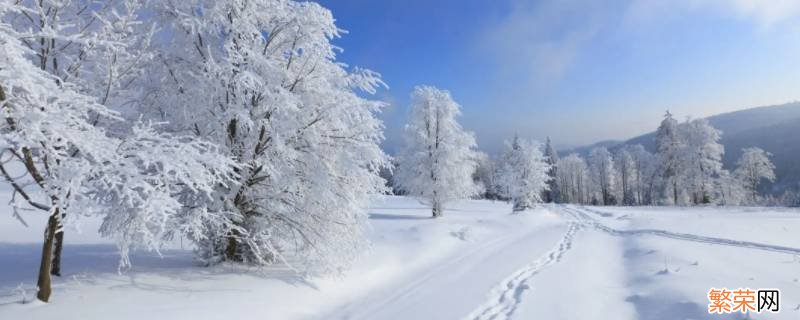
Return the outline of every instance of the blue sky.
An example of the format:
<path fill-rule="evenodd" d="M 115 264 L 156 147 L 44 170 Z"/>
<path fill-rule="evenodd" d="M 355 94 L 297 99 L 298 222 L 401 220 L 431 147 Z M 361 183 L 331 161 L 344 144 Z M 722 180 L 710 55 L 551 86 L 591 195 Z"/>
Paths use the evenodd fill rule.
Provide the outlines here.
<path fill-rule="evenodd" d="M 338 58 L 349 65 L 370 68 L 382 74 L 390 89 L 379 92 L 377 97 L 392 103 L 384 113 L 387 139 L 385 147 L 391 154 L 396 150 L 408 110 L 409 94 L 414 85 L 426 84 L 449 90 L 463 108 L 462 125 L 476 134 L 480 148 L 492 152 L 501 146 L 503 140 L 515 134 L 540 140 L 550 135 L 558 146 L 582 145 L 602 140 L 628 138 L 654 129 L 667 109 L 681 117 L 701 117 L 744 108 L 782 103 L 800 99 L 800 0 L 575 0 L 543 1 L 498 0 L 490 1 L 458 0 L 431 1 L 417 0 L 322 0 L 320 4 L 332 10 L 338 26 L 349 32 L 334 42 L 345 50 Z"/>

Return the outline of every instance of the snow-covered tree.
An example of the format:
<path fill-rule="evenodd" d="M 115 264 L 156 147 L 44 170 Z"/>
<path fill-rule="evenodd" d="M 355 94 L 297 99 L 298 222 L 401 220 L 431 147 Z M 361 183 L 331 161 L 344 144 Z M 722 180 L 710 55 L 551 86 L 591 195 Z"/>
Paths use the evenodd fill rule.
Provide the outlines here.
<path fill-rule="evenodd" d="M 411 115 L 404 132 L 405 145 L 398 157 L 397 184 L 411 195 L 419 198 L 432 207 L 433 217 L 440 217 L 447 202 L 470 197 L 480 192 L 479 187 L 473 182 L 472 175 L 477 167 L 475 150 L 476 144 L 473 135 L 463 129 L 455 118 L 460 115 L 460 107 L 451 97 L 450 93 L 430 86 L 417 86 L 412 93 Z"/>
<path fill-rule="evenodd" d="M 476 151 L 476 157 L 477 167 L 473 175 L 473 179 L 480 189 L 483 190 L 482 198 L 487 199 L 498 199 L 499 195 L 496 191 L 496 185 L 495 181 L 496 175 L 496 164 L 485 152 Z"/>
<path fill-rule="evenodd" d="M 12 29 L 20 35 L 19 40 L 36 54 L 29 59 L 36 67 L 51 74 L 58 83 L 69 82 L 71 87 L 82 94 L 95 98 L 95 102 L 115 111 L 121 111 L 122 107 L 137 100 L 139 92 L 136 80 L 144 71 L 142 67 L 152 56 L 149 49 L 149 44 L 154 28 L 152 24 L 140 19 L 140 12 L 147 2 L 135 0 L 108 1 L 98 6 L 91 2 L 74 0 L 64 1 L 43 0 L 39 1 L 15 1 L 1 19 Z M 91 124 L 103 127 L 107 133 L 120 137 L 129 137 L 133 121 L 104 121 L 102 114 L 93 114 Z M 59 225 L 60 232 L 56 234 L 54 247 L 52 273 L 60 276 L 60 258 L 65 232 L 63 226 Z"/>
<path fill-rule="evenodd" d="M 531 142 L 515 136 L 512 141 L 506 141 L 505 149 L 498 164 L 497 184 L 502 196 L 509 199 L 513 202 L 513 210 L 517 212 L 530 208 L 533 204 L 544 201 L 540 196 L 549 189 L 548 182 L 552 179 L 547 175 L 551 168 L 540 149 L 541 145 L 537 142 Z"/>
<path fill-rule="evenodd" d="M 618 174 L 618 180 L 620 188 L 618 191 L 621 197 L 621 203 L 625 205 L 632 205 L 636 204 L 636 196 L 635 192 L 636 178 L 639 174 L 636 171 L 636 164 L 632 155 L 626 148 L 619 148 L 614 156 L 614 161 L 615 169 Z"/>
<path fill-rule="evenodd" d="M 683 144 L 684 149 L 681 153 L 683 162 L 681 173 L 682 179 L 686 184 L 693 204 L 711 203 L 717 185 L 714 181 L 724 174 L 722 166 L 722 157 L 724 153 L 724 148 L 720 142 L 721 132 L 712 126 L 703 118 L 685 122 L 681 127 Z"/>
<path fill-rule="evenodd" d="M 645 149 L 642 145 L 637 144 L 632 146 L 625 146 L 633 161 L 633 168 L 634 174 L 632 188 L 638 205 L 649 204 L 654 204 L 654 196 L 657 179 L 657 168 L 656 157 Z"/>
<path fill-rule="evenodd" d="M 0 173 L 13 190 L 12 202 L 15 217 L 25 223 L 17 210 L 32 209 L 48 212 L 39 274 L 37 298 L 48 302 L 51 293 L 50 274 L 52 270 L 54 243 L 65 225 L 77 224 L 81 216 L 97 216 L 102 219 L 101 234 L 116 239 L 122 255 L 121 266 L 128 264 L 127 253 L 129 248 L 139 246 L 156 250 L 176 232 L 193 228 L 176 220 L 174 216 L 190 211 L 194 214 L 204 214 L 185 207 L 177 192 L 197 197 L 208 196 L 216 185 L 226 183 L 231 172 L 224 167 L 228 164 L 211 145 L 178 137 L 156 134 L 148 124 L 132 126 L 128 137 L 115 137 L 96 125 L 97 119 L 126 126 L 119 115 L 98 102 L 96 98 L 81 92 L 81 88 L 35 64 L 42 52 L 31 50 L 21 39 L 63 39 L 56 29 L 27 30 L 19 32 L 6 22 L 11 15 L 23 15 L 32 9 L 3 1 L 0 5 L 0 77 L 0 107 L 5 118 L 0 127 Z"/>
<path fill-rule="evenodd" d="M 69 82 L 82 93 L 95 98 L 99 104 L 118 111 L 141 97 L 139 77 L 148 71 L 145 67 L 155 55 L 150 46 L 156 27 L 152 20 L 144 18 L 143 12 L 147 10 L 148 1 L 134 0 L 117 0 L 98 3 L 80 0 L 44 0 L 40 1 L 15 1 L 15 10 L 7 13 L 2 19 L 18 32 L 27 34 L 19 40 L 37 54 L 31 61 L 39 68 L 51 74 L 61 81 Z M 96 125 L 103 117 L 95 117 L 91 122 Z"/>
<path fill-rule="evenodd" d="M 688 120 L 680 125 L 668 111 L 657 132 L 656 139 L 658 166 L 658 173 L 655 180 L 659 182 L 665 201 L 672 204 L 679 204 L 687 202 L 695 204 L 716 202 L 721 196 L 720 184 L 718 180 L 728 173 L 723 169 L 721 160 L 724 153 L 724 148 L 720 142 L 721 132 L 715 128 L 705 119 Z"/>
<path fill-rule="evenodd" d="M 792 207 L 800 207 L 800 185 L 796 185 L 791 188 L 786 190 L 782 193 L 778 199 L 779 205 L 783 206 Z"/>
<path fill-rule="evenodd" d="M 683 169 L 682 153 L 684 146 L 679 129 L 679 123 L 672 117 L 672 113 L 667 112 L 656 133 L 656 145 L 659 167 L 658 167 L 660 179 L 663 184 L 662 189 L 670 200 L 672 204 L 679 205 L 680 184 L 681 173 Z"/>
<path fill-rule="evenodd" d="M 548 187 L 543 193 L 543 202 L 559 202 L 559 192 L 557 174 L 557 168 L 559 157 L 557 152 L 552 145 L 551 138 L 547 137 L 544 149 L 544 155 L 546 163 L 550 166 L 550 168 L 547 173 L 549 178 Z"/>
<path fill-rule="evenodd" d="M 593 193 L 596 193 L 595 200 L 603 205 L 612 205 L 616 203 L 616 199 L 614 195 L 617 187 L 615 183 L 615 178 L 617 174 L 611 154 L 605 147 L 596 147 L 590 151 L 588 164 L 590 176 L 594 187 Z"/>
<path fill-rule="evenodd" d="M 756 147 L 742 149 L 743 153 L 737 162 L 737 167 L 734 172 L 735 176 L 741 180 L 744 188 L 750 195 L 750 202 L 757 203 L 759 198 L 758 191 L 758 187 L 762 180 L 774 181 L 776 177 L 774 173 L 775 167 L 770 160 L 771 153 L 765 151 Z"/>
<path fill-rule="evenodd" d="M 557 172 L 558 186 L 560 189 L 561 201 L 565 203 L 579 203 L 581 204 L 589 202 L 588 195 L 588 187 L 590 183 L 588 168 L 586 162 L 578 154 L 571 154 L 566 157 L 560 159 L 558 164 L 559 168 Z"/>
<path fill-rule="evenodd" d="M 740 178 L 735 175 L 730 173 L 727 170 L 722 173 L 720 177 L 715 180 L 717 193 L 718 203 L 724 205 L 740 205 L 748 202 L 749 194 Z"/>
<path fill-rule="evenodd" d="M 238 183 L 233 186 L 221 186 L 210 206 L 225 223 L 201 222 L 210 225 L 205 233 L 192 236 L 200 248 L 201 257 L 211 264 L 221 260 L 262 264 L 271 263 L 291 253 L 298 266 L 310 272 L 334 271 L 349 264 L 365 243 L 364 230 L 367 223 L 365 211 L 369 195 L 385 192 L 385 184 L 377 172 L 388 160 L 377 144 L 382 140 L 382 124 L 376 116 L 385 103 L 364 98 L 360 93 L 371 94 L 383 84 L 378 74 L 364 69 L 349 69 L 336 58 L 337 47 L 330 42 L 341 34 L 330 11 L 315 3 L 284 0 L 154 1 L 153 13 L 162 20 L 160 33 L 170 36 L 170 41 L 158 42 L 160 68 L 152 70 L 146 111 L 149 118 L 169 121 L 171 131 L 188 133 L 216 144 L 237 163 Z"/>
<path fill-rule="evenodd" d="M 695 204 L 716 202 L 721 197 L 720 180 L 727 172 L 723 169 L 721 160 L 724 153 L 724 148 L 720 142 L 721 132 L 715 128 L 705 119 L 688 120 L 680 125 L 668 111 L 656 134 L 657 159 L 658 159 L 657 175 L 654 180 L 660 184 L 664 199 L 667 203 L 678 204 L 687 202 Z"/>

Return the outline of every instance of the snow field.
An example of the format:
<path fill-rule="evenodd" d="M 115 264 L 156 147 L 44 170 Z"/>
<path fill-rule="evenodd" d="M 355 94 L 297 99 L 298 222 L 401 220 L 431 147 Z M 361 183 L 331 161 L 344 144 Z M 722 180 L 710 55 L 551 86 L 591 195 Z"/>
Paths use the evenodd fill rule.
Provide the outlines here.
<path fill-rule="evenodd" d="M 635 208 L 546 205 L 514 215 L 510 204 L 483 200 L 453 202 L 440 219 L 430 219 L 430 209 L 407 197 L 388 197 L 374 201 L 369 211 L 371 248 L 356 261 L 352 268 L 335 277 L 307 278 L 282 265 L 262 268 L 223 265 L 209 268 L 196 265 L 190 248 L 177 246 L 162 252 L 163 258 L 151 252 L 134 252 L 132 269 L 117 273 L 115 248 L 88 231 L 93 223 L 83 224 L 84 233 L 68 232 L 63 278 L 56 278 L 53 302 L 19 304 L 24 296 L 31 301 L 40 244 L 36 243 L 42 217 L 29 216 L 30 230 L 9 217 L 2 224 L 0 238 L 0 319 L 60 317 L 64 319 L 127 319 L 156 318 L 183 319 L 216 319 L 230 316 L 239 319 L 607 319 L 747 319 L 741 314 L 710 316 L 707 312 L 707 291 L 712 287 L 780 288 L 781 292 L 781 314 L 750 314 L 751 319 L 796 319 L 800 314 L 800 261 L 793 232 L 800 230 L 800 211 L 787 209 L 743 208 Z"/>

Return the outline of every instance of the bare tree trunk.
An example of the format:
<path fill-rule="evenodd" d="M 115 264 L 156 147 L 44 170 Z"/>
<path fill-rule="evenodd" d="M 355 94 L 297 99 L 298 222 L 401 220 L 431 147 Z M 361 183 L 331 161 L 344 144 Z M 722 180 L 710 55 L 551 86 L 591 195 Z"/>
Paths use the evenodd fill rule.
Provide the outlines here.
<path fill-rule="evenodd" d="M 677 181 L 673 181 L 673 198 L 674 202 L 673 205 L 677 206 L 678 204 L 678 196 Z"/>
<path fill-rule="evenodd" d="M 43 246 L 37 285 L 38 287 L 37 298 L 44 302 L 48 302 L 52 291 L 51 284 L 51 276 L 50 274 L 52 265 L 53 247 L 54 238 L 55 238 L 58 225 L 56 216 L 60 213 L 57 207 L 49 218 L 47 226 L 44 235 L 44 242 Z"/>
<path fill-rule="evenodd" d="M 226 260 L 231 261 L 239 261 L 241 260 L 237 253 L 238 251 L 237 245 L 238 247 L 238 245 L 235 234 L 232 232 L 228 237 L 225 252 Z"/>
<path fill-rule="evenodd" d="M 48 223 L 44 232 L 44 238 L 40 263 L 40 268 L 37 281 L 37 298 L 44 302 L 48 302 L 52 292 L 51 279 L 51 272 L 54 265 L 53 256 L 53 252 L 54 242 L 59 225 L 59 218 L 60 211 L 58 207 L 55 207 L 48 219 Z M 24 163 L 28 172 L 33 178 L 36 183 L 43 187 L 43 179 L 36 169 L 29 149 L 23 147 Z M 19 192 L 35 207 L 42 209 L 43 208 L 30 201 L 23 191 L 12 180 L 4 170 L 2 170 L 6 178 L 15 188 Z M 0 102 L 3 102 L 0 107 L 6 107 L 5 102 L 7 99 L 4 89 L 0 85 Z M 59 268 L 55 270 L 60 270 L 60 259 L 61 247 L 63 240 L 63 234 L 60 234 L 58 252 L 59 260 L 55 264 Z M 6 118 L 6 122 L 13 127 L 15 126 L 14 120 L 10 118 Z M 56 202 L 52 201 L 54 206 Z"/>
<path fill-rule="evenodd" d="M 61 257 L 63 246 L 64 233 L 63 226 L 59 223 L 57 226 L 57 231 L 58 231 L 55 235 L 55 240 L 53 252 L 51 274 L 57 276 L 61 276 L 60 268 L 61 262 Z"/>
<path fill-rule="evenodd" d="M 63 212 L 60 216 L 60 219 L 58 219 L 57 228 L 55 238 L 54 249 L 52 261 L 51 275 L 61 276 L 60 268 L 64 237 L 64 233 L 63 222 L 65 218 L 65 214 Z"/>
<path fill-rule="evenodd" d="M 434 218 L 438 218 L 442 216 L 443 214 L 441 205 L 438 201 L 434 201 L 432 208 L 432 217 Z"/>

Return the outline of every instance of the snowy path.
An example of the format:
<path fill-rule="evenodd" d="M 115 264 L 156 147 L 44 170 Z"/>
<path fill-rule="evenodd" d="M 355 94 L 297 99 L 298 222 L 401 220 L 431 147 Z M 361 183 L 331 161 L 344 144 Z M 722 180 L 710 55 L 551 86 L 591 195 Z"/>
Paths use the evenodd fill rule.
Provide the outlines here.
<path fill-rule="evenodd" d="M 486 304 L 469 315 L 465 319 L 483 320 L 494 319 L 510 319 L 514 314 L 522 300 L 522 295 L 524 291 L 530 288 L 528 282 L 545 268 L 560 262 L 565 253 L 572 247 L 572 243 L 574 236 L 580 229 L 579 223 L 570 222 L 568 229 L 557 246 L 540 258 L 516 272 L 510 277 L 493 289 Z"/>
<path fill-rule="evenodd" d="M 655 229 L 642 229 L 622 230 L 613 228 L 603 224 L 587 214 L 588 213 L 603 214 L 598 212 L 571 206 L 558 206 L 565 212 L 571 215 L 580 221 L 585 224 L 612 235 L 621 236 L 653 236 L 717 245 L 721 245 L 752 249 L 769 251 L 792 254 L 800 254 L 800 248 L 797 248 L 746 241 L 713 237 L 699 235 L 686 233 L 681 233 Z"/>
<path fill-rule="evenodd" d="M 618 275 L 612 286 L 628 287 L 620 290 L 611 290 L 612 294 L 605 296 L 604 304 L 613 305 L 610 309 L 620 319 L 693 319 L 706 316 L 703 303 L 690 302 L 692 294 L 668 293 L 667 297 L 654 299 L 641 292 L 654 291 L 651 295 L 665 293 L 664 288 L 656 289 L 650 288 L 672 272 L 679 272 L 681 268 L 659 270 L 655 273 L 642 275 L 641 266 L 634 265 L 644 258 L 636 254 L 637 247 L 645 245 L 648 241 L 639 242 L 630 237 L 648 236 L 667 239 L 667 242 L 660 242 L 661 246 L 673 247 L 671 240 L 687 241 L 705 245 L 721 245 L 731 247 L 735 250 L 754 250 L 795 255 L 800 253 L 800 249 L 792 247 L 655 229 L 622 229 L 611 227 L 600 221 L 605 218 L 612 218 L 614 214 L 576 206 L 560 205 L 553 208 L 571 225 L 559 244 L 545 255 L 516 271 L 490 291 L 486 301 L 462 320 L 485 320 L 524 319 L 535 317 L 554 319 L 596 319 L 605 317 L 597 314 L 585 313 L 567 316 L 563 310 L 552 312 L 564 307 L 556 305 L 565 303 L 547 296 L 560 292 L 557 296 L 570 298 L 578 296 L 577 292 L 602 290 L 607 283 L 598 285 L 585 280 L 572 282 L 583 285 L 577 289 L 564 286 L 564 282 L 580 278 L 585 279 L 587 274 L 571 274 L 557 268 L 571 269 L 576 263 L 590 265 L 596 262 L 588 258 L 585 253 L 564 266 L 557 265 L 574 244 L 575 233 L 588 226 L 588 232 L 594 240 L 605 244 L 604 250 L 610 250 L 613 242 L 608 236 L 629 239 L 618 243 L 619 248 L 628 247 L 625 253 L 612 256 L 607 263 L 590 274 L 597 273 L 610 278 L 609 273 L 629 273 L 628 277 L 636 280 L 626 280 Z M 550 267 L 555 269 L 538 282 L 535 277 Z M 725 319 L 739 319 L 742 315 L 733 314 Z M 643 253 L 647 255 L 658 250 L 651 249 Z M 533 285 L 540 294 L 531 293 Z M 681 259 L 673 253 L 669 259 Z M 522 308 L 526 308 L 528 313 L 517 312 Z M 800 308 L 799 303 L 793 311 L 797 312 Z M 697 267 L 698 261 L 689 265 Z M 705 291 L 694 290 L 701 295 Z"/>
<path fill-rule="evenodd" d="M 577 224 L 558 223 L 503 235 L 468 249 L 420 273 L 396 286 L 389 286 L 369 293 L 366 298 L 347 305 L 322 318 L 342 319 L 457 319 L 470 312 L 473 306 L 485 301 L 487 292 L 500 281 L 522 281 L 536 274 L 534 268 L 542 268 L 560 258 L 569 247 L 572 236 L 577 230 Z M 507 275 L 537 257 L 544 257 L 537 266 L 528 266 L 532 274 L 522 270 L 516 272 L 519 279 L 503 280 Z M 551 251 L 549 243 L 557 243 L 557 249 Z M 517 290 L 523 290 L 523 283 L 519 283 Z"/>

